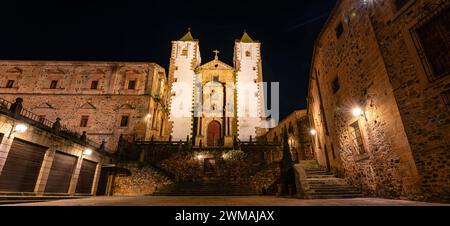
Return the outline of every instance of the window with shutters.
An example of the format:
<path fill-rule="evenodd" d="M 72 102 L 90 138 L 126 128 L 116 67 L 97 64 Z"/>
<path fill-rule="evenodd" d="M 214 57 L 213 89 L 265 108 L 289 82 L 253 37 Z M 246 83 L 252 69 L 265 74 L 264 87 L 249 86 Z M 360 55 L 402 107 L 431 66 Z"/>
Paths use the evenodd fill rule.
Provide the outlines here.
<path fill-rule="evenodd" d="M 450 7 L 447 6 L 445 9 L 435 12 L 435 15 L 421 22 L 415 26 L 415 41 L 418 52 L 428 76 L 430 80 L 433 80 L 441 78 L 450 74 L 450 34 L 449 30 L 450 18 Z"/>

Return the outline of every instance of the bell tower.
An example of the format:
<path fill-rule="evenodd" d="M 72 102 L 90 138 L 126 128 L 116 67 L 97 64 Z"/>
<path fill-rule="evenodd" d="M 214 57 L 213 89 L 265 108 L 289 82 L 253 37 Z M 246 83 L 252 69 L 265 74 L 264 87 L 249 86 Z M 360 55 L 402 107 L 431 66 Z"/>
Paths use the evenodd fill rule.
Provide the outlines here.
<path fill-rule="evenodd" d="M 194 96 L 194 84 L 196 77 L 195 70 L 201 63 L 201 59 L 199 45 L 199 41 L 193 38 L 191 31 L 189 30 L 179 41 L 172 41 L 172 48 L 169 72 L 169 84 L 171 91 L 170 102 L 169 107 L 170 111 L 169 119 L 169 123 L 172 139 L 175 141 L 182 140 L 186 140 L 187 136 L 192 137 L 193 123 L 192 118 L 193 114 Z"/>
<path fill-rule="evenodd" d="M 262 75 L 261 52 L 261 44 L 257 41 L 255 41 L 245 32 L 240 40 L 236 40 L 234 50 L 234 66 L 236 70 L 237 102 L 238 134 L 239 141 L 249 141 L 251 136 L 254 140 L 258 134 L 258 129 L 261 125 L 262 110 L 264 98 L 263 97 L 263 89 L 262 84 L 263 80 Z"/>

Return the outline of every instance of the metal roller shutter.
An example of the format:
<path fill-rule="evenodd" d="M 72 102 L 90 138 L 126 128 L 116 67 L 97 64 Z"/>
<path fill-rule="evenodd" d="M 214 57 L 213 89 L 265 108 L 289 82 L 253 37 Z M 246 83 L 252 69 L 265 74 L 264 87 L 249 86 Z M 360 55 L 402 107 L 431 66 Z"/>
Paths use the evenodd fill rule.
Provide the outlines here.
<path fill-rule="evenodd" d="M 0 191 L 15 192 L 34 192 L 34 190 L 36 183 L 46 151 L 48 148 L 15 138 L 9 152 L 3 169 L 0 176 Z"/>
<path fill-rule="evenodd" d="M 95 173 L 97 165 L 97 164 L 98 163 L 87 160 L 84 159 L 82 163 L 78 180 L 76 189 L 76 193 L 83 194 L 91 194 Z"/>
<path fill-rule="evenodd" d="M 50 171 L 45 190 L 45 192 L 50 193 L 66 193 L 68 192 L 73 172 L 77 162 L 77 158 L 78 157 L 59 152 L 56 152 Z"/>

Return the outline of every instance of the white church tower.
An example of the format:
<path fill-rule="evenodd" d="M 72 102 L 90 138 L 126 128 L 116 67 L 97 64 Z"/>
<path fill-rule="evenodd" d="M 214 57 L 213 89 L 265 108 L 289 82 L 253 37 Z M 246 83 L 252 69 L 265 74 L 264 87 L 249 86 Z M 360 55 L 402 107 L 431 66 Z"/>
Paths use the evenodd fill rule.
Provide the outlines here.
<path fill-rule="evenodd" d="M 185 140 L 187 137 L 192 135 L 193 123 L 193 106 L 195 74 L 195 69 L 200 66 L 201 60 L 199 45 L 198 40 L 194 39 L 189 29 L 189 32 L 179 40 L 172 42 L 172 49 L 169 72 L 169 83 L 171 91 L 170 104 L 169 108 L 170 110 L 169 123 L 172 138 L 174 141 Z"/>
<path fill-rule="evenodd" d="M 245 31 L 241 39 L 235 42 L 234 55 L 234 66 L 236 71 L 237 101 L 238 133 L 240 141 L 249 141 L 251 136 L 252 140 L 261 135 L 259 130 L 262 125 L 262 116 L 264 100 L 264 92 L 262 84 L 263 80 L 262 75 L 261 50 L 261 43 L 254 41 Z"/>

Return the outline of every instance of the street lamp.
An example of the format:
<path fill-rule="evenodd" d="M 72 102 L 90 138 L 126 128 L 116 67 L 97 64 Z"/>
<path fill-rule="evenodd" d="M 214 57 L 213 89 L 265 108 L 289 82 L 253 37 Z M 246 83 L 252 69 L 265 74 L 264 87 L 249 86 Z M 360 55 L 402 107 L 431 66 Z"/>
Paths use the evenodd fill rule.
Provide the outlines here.
<path fill-rule="evenodd" d="M 364 112 L 360 107 L 356 107 L 352 109 L 352 113 L 355 117 L 359 117 L 363 115 L 364 113 Z"/>
<path fill-rule="evenodd" d="M 18 124 L 12 127 L 8 137 L 8 138 L 12 137 L 10 136 L 16 133 L 23 133 L 27 131 L 28 127 L 27 125 L 23 124 Z"/>
<path fill-rule="evenodd" d="M 314 136 L 318 133 L 317 132 L 313 127 L 310 131 L 310 133 L 313 137 Z"/>
<path fill-rule="evenodd" d="M 84 150 L 82 154 L 84 156 L 91 156 L 93 152 L 93 150 L 88 148 Z"/>

